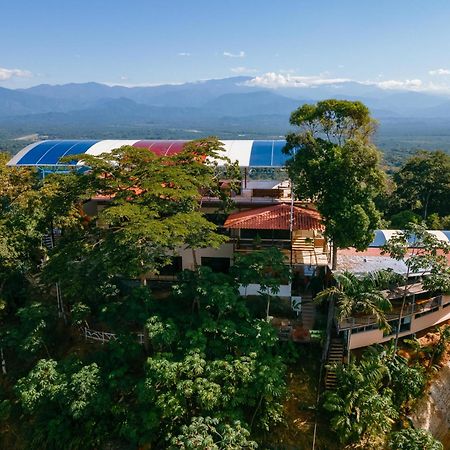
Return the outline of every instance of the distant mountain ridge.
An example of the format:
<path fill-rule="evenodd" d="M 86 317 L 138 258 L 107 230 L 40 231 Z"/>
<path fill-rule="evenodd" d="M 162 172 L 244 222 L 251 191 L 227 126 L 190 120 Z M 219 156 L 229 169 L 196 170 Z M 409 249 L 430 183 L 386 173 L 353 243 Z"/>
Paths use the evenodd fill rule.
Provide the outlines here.
<path fill-rule="evenodd" d="M 0 88 L 0 132 L 13 137 L 36 133 L 64 138 L 73 137 L 111 137 L 115 138 L 135 136 L 189 138 L 193 136 L 215 134 L 223 138 L 244 137 L 264 138 L 284 136 L 289 130 L 289 117 L 291 112 L 303 103 L 311 103 L 327 98 L 336 98 L 362 101 L 370 108 L 373 115 L 380 123 L 378 137 L 388 137 L 387 145 L 397 145 L 394 136 L 401 134 L 409 147 L 409 136 L 421 136 L 420 142 L 426 142 L 422 136 L 440 135 L 439 145 L 450 146 L 450 97 L 421 92 L 380 89 L 377 85 L 348 81 L 311 87 L 289 87 L 274 89 L 262 86 L 252 86 L 251 77 L 240 76 L 179 84 L 138 87 L 112 86 L 99 83 L 74 83 L 59 85 L 40 85 L 25 89 L 13 89 Z"/>
<path fill-rule="evenodd" d="M 93 108 L 97 108 L 100 103 L 108 99 L 129 99 L 138 104 L 158 107 L 207 109 L 209 114 L 234 114 L 238 116 L 258 114 L 286 114 L 304 101 L 312 102 L 326 98 L 338 98 L 359 99 L 383 116 L 428 117 L 433 114 L 444 114 L 450 118 L 449 108 L 445 105 L 450 101 L 450 97 L 441 96 L 411 91 L 388 91 L 377 86 L 353 82 L 344 82 L 312 87 L 292 87 L 273 89 L 248 85 L 251 77 L 240 76 L 228 78 L 207 80 L 187 83 L 140 87 L 111 86 L 95 82 L 54 85 L 43 84 L 25 89 L 13 89 L 0 88 L 0 118 L 51 112 L 68 112 Z"/>

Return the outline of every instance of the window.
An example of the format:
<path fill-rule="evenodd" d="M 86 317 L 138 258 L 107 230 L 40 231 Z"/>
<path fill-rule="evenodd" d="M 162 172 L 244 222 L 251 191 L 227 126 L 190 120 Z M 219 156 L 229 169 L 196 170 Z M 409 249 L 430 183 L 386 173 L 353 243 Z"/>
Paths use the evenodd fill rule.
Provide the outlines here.
<path fill-rule="evenodd" d="M 182 271 L 182 257 L 178 256 L 176 256 L 171 258 L 171 262 L 168 264 L 160 268 L 159 273 L 159 275 L 164 276 L 175 276 Z"/>
<path fill-rule="evenodd" d="M 211 268 L 213 272 L 228 273 L 230 268 L 230 258 L 218 257 L 202 257 L 201 260 L 201 265 L 204 266 Z"/>

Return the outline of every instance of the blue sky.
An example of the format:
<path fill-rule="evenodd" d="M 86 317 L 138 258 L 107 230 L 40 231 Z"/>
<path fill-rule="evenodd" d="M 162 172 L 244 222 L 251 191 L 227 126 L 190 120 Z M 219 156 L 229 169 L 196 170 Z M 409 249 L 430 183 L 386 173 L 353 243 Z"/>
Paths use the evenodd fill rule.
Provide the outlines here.
<path fill-rule="evenodd" d="M 418 90 L 448 90 L 450 85 L 450 2 L 446 0 L 376 0 L 188 0 L 79 0 L 75 1 L 47 0 L 4 0 L 0 16 L 0 87 L 23 87 L 44 83 L 52 84 L 93 81 L 129 85 L 145 85 L 227 77 L 240 74 L 254 76 L 256 84 L 277 86 L 282 85 L 325 83 L 338 79 L 377 83 L 384 87 L 412 88 Z"/>

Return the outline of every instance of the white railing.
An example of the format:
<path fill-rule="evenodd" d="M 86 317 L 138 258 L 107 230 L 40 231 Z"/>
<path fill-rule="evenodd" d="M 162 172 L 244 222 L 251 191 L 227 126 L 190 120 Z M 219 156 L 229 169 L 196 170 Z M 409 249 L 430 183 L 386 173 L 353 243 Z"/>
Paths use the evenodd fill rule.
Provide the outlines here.
<path fill-rule="evenodd" d="M 103 343 L 108 342 L 112 340 L 117 340 L 117 335 L 114 333 L 107 332 L 96 330 L 91 329 L 87 327 L 83 327 L 82 329 L 85 339 L 89 340 L 98 341 Z M 139 344 L 144 344 L 144 333 L 135 333 Z"/>

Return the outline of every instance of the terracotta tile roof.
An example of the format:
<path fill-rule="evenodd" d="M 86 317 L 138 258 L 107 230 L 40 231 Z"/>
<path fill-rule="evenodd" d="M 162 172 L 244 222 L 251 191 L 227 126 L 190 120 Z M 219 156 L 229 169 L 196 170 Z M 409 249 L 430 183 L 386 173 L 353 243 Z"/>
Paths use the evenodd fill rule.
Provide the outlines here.
<path fill-rule="evenodd" d="M 224 225 L 225 228 L 250 229 L 290 230 L 290 224 L 291 206 L 287 204 L 281 204 L 277 205 L 264 207 L 243 211 L 229 215 Z M 293 230 L 324 230 L 320 214 L 314 210 L 294 206 L 293 217 Z"/>

